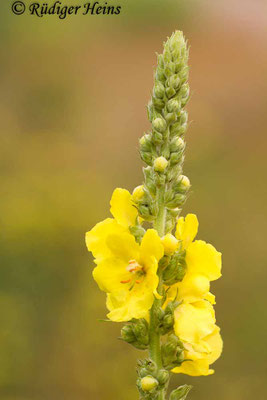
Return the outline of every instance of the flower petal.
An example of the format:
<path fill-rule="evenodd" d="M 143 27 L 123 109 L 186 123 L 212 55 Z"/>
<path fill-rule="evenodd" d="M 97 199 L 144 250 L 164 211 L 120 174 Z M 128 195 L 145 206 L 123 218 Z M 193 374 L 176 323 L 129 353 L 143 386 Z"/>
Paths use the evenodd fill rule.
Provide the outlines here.
<path fill-rule="evenodd" d="M 114 258 L 108 258 L 103 260 L 99 262 L 97 266 L 93 271 L 93 276 L 98 285 L 100 289 L 106 292 L 110 292 L 122 290 L 124 284 L 120 282 L 130 279 L 130 273 L 126 270 L 127 264 L 122 260 L 118 258 L 112 257 Z M 127 290 L 126 286 L 124 290 Z"/>
<path fill-rule="evenodd" d="M 107 299 L 107 307 L 110 311 L 108 315 L 107 315 L 109 319 L 116 322 L 129 321 L 134 318 L 148 318 L 148 312 L 152 305 L 154 300 L 153 294 L 150 292 L 139 293 L 130 291 L 129 293 L 124 292 L 120 292 L 116 293 L 108 294 Z"/>
<path fill-rule="evenodd" d="M 187 265 L 188 273 L 197 273 L 205 275 L 211 281 L 218 279 L 221 275 L 221 253 L 216 250 L 212 245 L 205 242 L 201 240 L 196 240 L 195 242 L 191 243 L 188 247 L 186 251 L 186 261 Z"/>
<path fill-rule="evenodd" d="M 217 326 L 216 326 L 214 331 L 210 335 L 205 338 L 205 340 L 208 344 L 211 349 L 211 353 L 209 353 L 207 357 L 209 364 L 213 364 L 220 356 L 222 352 L 223 346 L 223 342 L 220 333 L 220 328 Z"/>
<path fill-rule="evenodd" d="M 128 263 L 130 259 L 137 259 L 139 256 L 139 246 L 136 242 L 134 236 L 127 232 L 123 232 L 119 234 L 110 234 L 106 239 L 106 245 L 112 254 L 114 256 Z"/>
<path fill-rule="evenodd" d="M 193 344 L 198 342 L 213 332 L 215 323 L 215 314 L 212 306 L 208 301 L 202 300 L 192 304 L 186 303 L 180 304 L 176 309 L 174 313 L 175 319 L 174 327 L 175 333 L 182 341 Z"/>
<path fill-rule="evenodd" d="M 151 265 L 152 263 L 155 267 L 155 265 L 152 260 L 156 259 L 158 261 L 163 257 L 164 253 L 164 248 L 161 242 L 161 240 L 156 230 L 152 229 L 148 229 L 145 234 L 142 240 L 140 250 L 140 263 L 146 267 L 148 269 Z"/>
<path fill-rule="evenodd" d="M 134 206 L 132 200 L 132 195 L 125 189 L 118 188 L 114 190 L 110 203 L 111 207 L 110 210 L 116 221 L 121 225 L 125 227 L 129 227 L 130 226 L 135 225 L 136 219 L 138 215 L 137 209 Z"/>
<path fill-rule="evenodd" d="M 184 218 L 185 217 L 180 217 L 177 222 L 176 231 L 175 235 L 177 239 L 182 241 L 183 245 L 183 248 L 187 248 L 189 244 L 193 241 L 198 231 L 198 227 L 199 225 L 197 217 L 195 214 L 189 214 Z"/>
<path fill-rule="evenodd" d="M 190 303 L 202 300 L 208 295 L 210 287 L 209 279 L 204 275 L 187 273 L 182 281 L 177 283 L 178 293 L 178 301 L 182 301 Z"/>
<path fill-rule="evenodd" d="M 119 225 L 114 219 L 109 218 L 95 225 L 90 231 L 86 233 L 86 243 L 88 250 L 92 252 L 96 260 L 105 258 L 106 257 L 110 257 L 112 254 L 110 249 L 106 243 L 107 237 L 111 234 L 120 234 L 125 233 L 126 229 Z"/>
<path fill-rule="evenodd" d="M 214 370 L 209 369 L 209 365 L 208 361 L 204 359 L 199 359 L 201 360 L 191 361 L 184 361 L 180 367 L 177 367 L 172 370 L 172 372 L 177 373 L 181 373 L 186 374 L 192 376 L 201 376 L 201 375 L 205 376 L 210 375 L 214 373 Z"/>

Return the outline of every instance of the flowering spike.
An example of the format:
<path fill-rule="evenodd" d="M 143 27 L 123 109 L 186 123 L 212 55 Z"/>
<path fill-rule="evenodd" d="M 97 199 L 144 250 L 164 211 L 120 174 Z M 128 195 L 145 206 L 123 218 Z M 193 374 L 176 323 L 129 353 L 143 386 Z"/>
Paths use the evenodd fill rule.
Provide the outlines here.
<path fill-rule="evenodd" d="M 86 236 L 87 247 L 94 254 L 96 267 L 92 273 L 101 290 L 107 293 L 108 318 L 113 321 L 126 323 L 121 330 L 121 339 L 138 349 L 149 351 L 149 358 L 139 361 L 137 385 L 142 400 L 165 400 L 171 372 L 194 376 L 209 375 L 215 371 L 209 368 L 221 354 L 223 345 L 219 328 L 216 324 L 214 308 L 215 298 L 210 291 L 210 282 L 221 277 L 221 254 L 211 245 L 201 240 L 194 240 L 198 230 L 198 221 L 196 215 L 192 214 L 178 218 L 191 185 L 189 178 L 182 173 L 185 146 L 184 135 L 187 127 L 188 115 L 184 108 L 189 98 L 188 73 L 188 48 L 182 32 L 176 30 L 164 45 L 163 53 L 158 56 L 158 64 L 155 74 L 155 82 L 148 108 L 148 114 L 152 129 L 139 140 L 141 158 L 147 165 L 144 169 L 144 184 L 136 187 L 131 194 L 126 189 L 116 189 L 112 195 L 110 211 L 113 217 L 98 223 Z M 173 391 L 168 400 L 185 400 L 192 386 L 184 385 Z M 152 224 L 152 228 L 146 229 L 148 224 Z"/>
<path fill-rule="evenodd" d="M 171 210 L 179 208 L 183 205 L 186 199 L 186 194 L 190 186 L 189 181 L 182 181 L 182 167 L 184 159 L 184 155 L 185 143 L 183 138 L 187 127 L 187 113 L 184 109 L 189 97 L 189 87 L 187 82 L 188 76 L 188 51 L 186 42 L 181 31 L 177 31 L 166 41 L 162 54 L 158 55 L 158 63 L 155 75 L 155 82 L 151 100 L 148 105 L 148 113 L 149 119 L 152 124 L 152 130 L 140 139 L 140 152 L 142 160 L 150 167 L 150 172 L 148 176 L 146 169 L 144 174 L 145 178 L 144 186 L 148 193 L 147 203 L 150 208 L 154 201 L 155 187 L 159 187 L 165 184 L 165 189 L 169 195 L 168 199 L 165 203 L 168 223 L 167 227 L 167 231 L 171 231 L 174 225 L 177 212 L 174 216 Z M 143 215 L 142 210 L 143 201 L 140 201 L 136 203 L 143 218 L 148 220 L 155 219 L 158 215 Z"/>

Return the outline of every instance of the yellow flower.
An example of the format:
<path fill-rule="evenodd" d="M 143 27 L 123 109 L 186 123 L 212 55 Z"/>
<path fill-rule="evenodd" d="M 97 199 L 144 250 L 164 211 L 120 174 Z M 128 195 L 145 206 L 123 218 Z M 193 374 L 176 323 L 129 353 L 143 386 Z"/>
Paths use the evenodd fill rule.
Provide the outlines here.
<path fill-rule="evenodd" d="M 215 302 L 215 297 L 209 292 L 210 288 L 210 281 L 218 279 L 221 275 L 221 254 L 212 245 L 200 240 L 193 241 L 197 233 L 198 227 L 198 222 L 197 217 L 193 214 L 188 214 L 185 219 L 182 217 L 178 219 L 176 230 L 176 238 L 181 242 L 182 248 L 186 250 L 186 263 L 187 267 L 186 274 L 183 280 L 172 287 L 171 288 L 168 293 L 168 297 L 171 299 L 175 298 L 178 290 L 178 300 L 189 303 L 204 299 L 209 300 L 213 305 Z"/>
<path fill-rule="evenodd" d="M 96 260 L 110 256 L 111 252 L 106 243 L 107 239 L 110 234 L 121 234 L 129 231 L 128 227 L 135 224 L 138 213 L 132 202 L 132 195 L 125 189 L 118 188 L 114 190 L 110 203 L 111 207 L 110 211 L 115 219 L 109 218 L 95 225 L 95 226 L 92 230 L 86 233 L 86 243 L 88 250 L 92 252 Z"/>
<path fill-rule="evenodd" d="M 182 365 L 173 369 L 173 372 L 187 374 L 192 376 L 209 375 L 215 372 L 208 367 L 215 362 L 220 356 L 222 351 L 223 343 L 220 335 L 220 331 L 219 327 L 215 325 L 215 314 L 212 306 L 208 301 L 202 300 L 191 304 L 184 303 L 177 307 L 174 314 L 175 321 L 174 326 L 175 333 L 183 343 L 185 349 L 184 352 L 184 356 L 185 360 Z"/>
<path fill-rule="evenodd" d="M 103 233 L 106 238 L 106 246 L 109 252 L 108 257 L 105 247 L 103 255 L 97 262 L 97 267 L 93 270 L 93 275 L 101 290 L 108 292 L 107 306 L 110 311 L 108 317 L 114 321 L 128 321 L 134 318 L 139 318 L 146 317 L 148 311 L 152 306 L 159 279 L 157 274 L 158 262 L 164 253 L 160 238 L 155 230 L 149 229 L 145 234 L 140 245 L 136 243 L 135 239 L 130 233 L 126 232 L 111 234 L 107 236 Z"/>

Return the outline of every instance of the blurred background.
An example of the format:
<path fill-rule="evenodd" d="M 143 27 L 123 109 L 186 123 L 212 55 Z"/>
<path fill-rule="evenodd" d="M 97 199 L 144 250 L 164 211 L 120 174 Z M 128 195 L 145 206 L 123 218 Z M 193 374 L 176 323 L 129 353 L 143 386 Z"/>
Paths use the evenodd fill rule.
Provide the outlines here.
<path fill-rule="evenodd" d="M 187 153 L 185 171 L 194 186 L 183 213 L 196 212 L 200 221 L 199 237 L 214 244 L 223 254 L 223 277 L 211 287 L 217 298 L 217 320 L 222 329 L 225 346 L 223 355 L 215 365 L 216 375 L 192 379 L 184 375 L 176 375 L 171 382 L 173 387 L 183 383 L 194 383 L 190 400 L 247 400 L 267 397 L 267 313 L 266 309 L 267 257 L 266 241 L 267 221 L 266 93 L 267 87 L 267 3 L 263 0 L 226 0 L 222 2 L 183 0 L 121 0 L 122 10 L 120 16 L 72 16 L 63 21 L 54 16 L 39 18 L 25 15 L 17 17 L 10 12 L 11 0 L 0 5 L 0 117 L 1 121 L 0 170 L 0 227 L 0 400 L 136 400 L 135 373 L 136 358 L 144 355 L 119 340 L 120 324 L 98 322 L 106 315 L 104 294 L 99 291 L 91 276 L 92 260 L 84 245 L 84 234 L 97 222 L 109 216 L 109 200 L 114 187 L 124 187 L 131 190 L 142 181 L 142 164 L 138 155 L 138 139 L 149 126 L 145 109 L 153 83 L 153 70 L 156 64 L 155 52 L 161 52 L 163 40 L 176 29 L 183 30 L 190 43 L 190 81 L 192 97 L 188 106 L 190 125 L 187 134 Z"/>

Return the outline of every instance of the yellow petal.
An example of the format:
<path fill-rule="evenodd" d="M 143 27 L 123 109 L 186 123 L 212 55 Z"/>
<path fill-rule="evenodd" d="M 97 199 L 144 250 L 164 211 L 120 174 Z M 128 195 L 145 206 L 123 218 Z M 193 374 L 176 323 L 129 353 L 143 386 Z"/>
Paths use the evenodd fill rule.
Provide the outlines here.
<path fill-rule="evenodd" d="M 128 263 L 129 261 L 133 259 L 137 259 L 139 256 L 139 246 L 136 242 L 134 236 L 127 232 L 123 232 L 119 234 L 111 234 L 107 236 L 106 241 L 106 245 L 109 249 L 113 256 L 114 256 Z"/>
<path fill-rule="evenodd" d="M 142 240 L 140 250 L 140 263 L 143 265 L 148 269 L 153 261 L 154 258 L 158 261 L 163 257 L 164 253 L 164 248 L 161 242 L 161 240 L 156 230 L 152 229 L 148 229 L 145 234 Z"/>
<path fill-rule="evenodd" d="M 107 316 L 111 320 L 116 322 L 129 321 L 133 318 L 148 318 L 148 312 L 152 305 L 154 300 L 153 294 L 150 292 L 144 292 L 143 294 L 130 291 L 130 292 L 108 294 L 107 299 L 107 306 L 110 311 Z"/>
<path fill-rule="evenodd" d="M 106 292 L 110 292 L 122 290 L 128 290 L 124 283 L 121 283 L 121 281 L 125 281 L 131 278 L 130 273 L 126 269 L 127 263 L 122 260 L 118 258 L 112 257 L 114 258 L 108 258 L 103 260 L 99 262 L 97 266 L 93 271 L 93 276 L 98 285 L 100 289 Z"/>
<path fill-rule="evenodd" d="M 106 242 L 108 236 L 112 234 L 120 234 L 125 233 L 126 229 L 119 225 L 114 219 L 109 218 L 95 225 L 90 231 L 86 233 L 86 244 L 89 251 L 91 251 L 96 259 L 102 259 L 106 257 L 111 257 L 112 253 Z"/>
<path fill-rule="evenodd" d="M 216 303 L 215 295 L 214 295 L 210 292 L 208 292 L 205 297 L 205 300 L 209 301 L 212 305 L 215 305 Z"/>
<path fill-rule="evenodd" d="M 183 341 L 189 343 L 194 343 L 198 342 L 213 332 L 215 324 L 215 314 L 212 306 L 208 301 L 202 300 L 192 304 L 186 303 L 181 304 L 177 307 L 174 313 L 175 321 L 174 326 L 175 334 Z"/>
<path fill-rule="evenodd" d="M 197 217 L 195 214 L 189 214 L 184 218 L 185 217 L 180 217 L 177 222 L 176 231 L 175 235 L 177 239 L 182 241 L 183 245 L 183 248 L 187 248 L 189 244 L 193 241 L 197 233 L 198 229 L 198 225 L 199 225 Z"/>
<path fill-rule="evenodd" d="M 186 251 L 186 260 L 188 273 L 197 273 L 205 275 L 208 279 L 212 281 L 218 279 L 221 275 L 221 253 L 216 250 L 212 245 L 205 242 L 201 240 L 196 240 L 195 242 L 191 243 L 188 247 Z"/>
<path fill-rule="evenodd" d="M 220 356 L 222 352 L 223 348 L 223 342 L 220 334 L 220 330 L 218 326 L 216 326 L 214 330 L 210 335 L 205 338 L 205 340 L 208 344 L 211 349 L 211 351 L 208 355 L 207 357 L 209 364 L 211 364 L 215 362 Z"/>
<path fill-rule="evenodd" d="M 172 372 L 177 373 L 181 373 L 186 374 L 192 376 L 201 376 L 201 375 L 205 376 L 210 375 L 214 373 L 214 371 L 209 369 L 209 364 L 207 360 L 199 359 L 201 360 L 191 361 L 184 361 L 180 367 L 177 367 L 172 370 Z"/>
<path fill-rule="evenodd" d="M 197 301 L 202 300 L 208 295 L 210 286 L 209 280 L 206 276 L 198 274 L 193 274 L 187 273 L 182 281 L 177 283 L 178 293 L 178 301 L 182 301 L 191 303 Z"/>
<path fill-rule="evenodd" d="M 118 188 L 114 190 L 110 203 L 111 207 L 110 210 L 116 221 L 121 225 L 125 227 L 129 227 L 130 226 L 135 225 L 135 222 L 138 215 L 137 209 L 134 207 L 131 194 L 125 189 Z"/>

